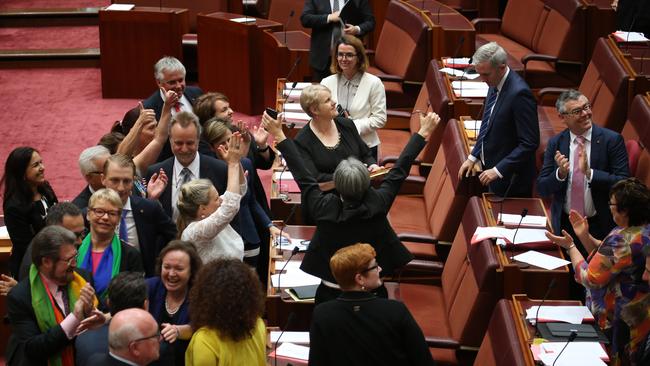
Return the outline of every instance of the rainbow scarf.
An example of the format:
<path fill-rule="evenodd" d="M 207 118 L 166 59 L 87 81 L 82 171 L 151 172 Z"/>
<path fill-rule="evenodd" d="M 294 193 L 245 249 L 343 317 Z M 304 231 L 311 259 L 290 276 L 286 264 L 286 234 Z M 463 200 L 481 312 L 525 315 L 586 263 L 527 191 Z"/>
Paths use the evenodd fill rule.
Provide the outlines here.
<path fill-rule="evenodd" d="M 29 277 L 31 292 L 32 304 L 39 328 L 43 333 L 61 323 L 64 319 L 64 315 L 55 304 L 55 300 L 47 287 L 44 283 L 40 274 L 34 264 L 31 264 L 29 272 Z M 74 353 L 72 343 L 63 349 L 60 353 L 50 357 L 48 364 L 51 366 L 74 366 Z M 79 296 L 81 290 L 87 282 L 77 273 L 73 272 L 73 280 L 67 285 L 68 302 L 72 309 Z M 94 307 L 98 304 L 96 297 L 94 300 Z"/>
<path fill-rule="evenodd" d="M 87 271 L 92 274 L 96 292 L 99 298 L 103 300 L 106 298 L 108 286 L 111 280 L 120 272 L 121 252 L 121 244 L 118 236 L 114 235 L 110 246 L 105 249 L 100 262 L 95 273 L 93 273 L 93 267 L 91 251 L 92 246 L 90 233 L 84 239 L 78 251 L 77 260 L 79 267 Z"/>

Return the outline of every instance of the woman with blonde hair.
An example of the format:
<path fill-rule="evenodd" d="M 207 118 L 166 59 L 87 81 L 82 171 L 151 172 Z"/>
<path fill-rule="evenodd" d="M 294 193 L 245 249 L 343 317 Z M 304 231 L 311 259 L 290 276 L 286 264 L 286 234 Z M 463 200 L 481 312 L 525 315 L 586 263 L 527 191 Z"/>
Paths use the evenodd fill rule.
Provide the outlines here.
<path fill-rule="evenodd" d="M 244 253 L 244 245 L 241 237 L 229 224 L 239 211 L 240 201 L 247 190 L 245 178 L 240 164 L 240 160 L 247 150 L 251 139 L 236 132 L 230 139 L 227 150 L 220 146 L 228 166 L 228 175 L 226 191 L 221 197 L 213 185 L 208 179 L 194 180 L 184 184 L 179 193 L 177 205 L 179 213 L 177 225 L 181 240 L 193 242 L 204 262 L 221 257 L 230 257 L 242 260 Z"/>

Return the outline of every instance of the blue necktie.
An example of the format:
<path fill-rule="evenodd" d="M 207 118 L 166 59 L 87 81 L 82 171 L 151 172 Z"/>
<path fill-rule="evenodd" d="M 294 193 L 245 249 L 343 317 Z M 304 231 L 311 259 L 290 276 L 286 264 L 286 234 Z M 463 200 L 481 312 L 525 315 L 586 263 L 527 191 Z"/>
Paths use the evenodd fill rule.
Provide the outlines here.
<path fill-rule="evenodd" d="M 488 129 L 489 123 L 493 108 L 496 102 L 498 93 L 498 89 L 494 88 L 492 92 L 486 102 L 484 106 L 484 110 L 479 135 L 477 141 L 477 145 L 482 147 L 483 141 Z"/>
<path fill-rule="evenodd" d="M 128 211 L 129 210 L 123 209 L 122 212 L 120 223 L 119 231 L 119 235 L 120 241 L 126 244 L 128 244 L 129 243 L 128 238 L 128 232 L 126 222 L 126 215 Z"/>

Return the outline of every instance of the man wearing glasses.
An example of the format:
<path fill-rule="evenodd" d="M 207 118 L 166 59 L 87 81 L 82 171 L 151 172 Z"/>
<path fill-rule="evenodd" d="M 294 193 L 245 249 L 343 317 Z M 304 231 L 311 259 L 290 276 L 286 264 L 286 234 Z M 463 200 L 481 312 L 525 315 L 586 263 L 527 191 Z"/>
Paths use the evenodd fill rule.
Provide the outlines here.
<path fill-rule="evenodd" d="M 84 278 L 75 271 L 77 251 L 75 234 L 60 226 L 54 225 L 43 228 L 33 239 L 32 257 L 33 263 L 30 267 L 29 276 L 20 281 L 9 293 L 7 299 L 8 316 L 12 327 L 12 334 L 7 345 L 7 365 L 44 365 L 51 364 L 74 365 L 73 338 L 87 326 L 81 323 L 86 317 L 91 323 L 99 317 L 89 318 L 97 304 L 94 289 Z"/>
<path fill-rule="evenodd" d="M 154 76 L 159 87 L 150 97 L 143 101 L 144 108 L 154 110 L 156 118 L 159 121 L 161 117 L 165 97 L 164 93 L 168 91 L 173 91 L 178 99 L 178 102 L 172 107 L 171 111 L 172 117 L 183 111 L 193 112 L 193 103 L 203 92 L 199 87 L 187 86 L 185 80 L 186 70 L 183 64 L 177 59 L 173 57 L 167 56 L 160 59 L 154 66 Z M 162 161 L 172 156 L 171 148 L 167 142 L 161 152 L 158 161 Z"/>
<path fill-rule="evenodd" d="M 569 214 L 587 217 L 589 224 L 589 231 L 594 238 L 603 239 L 615 225 L 608 205 L 609 191 L 614 183 L 629 176 L 628 157 L 623 138 L 620 134 L 593 124 L 591 106 L 588 99 L 577 90 L 569 90 L 561 93 L 555 105 L 560 116 L 567 126 L 565 130 L 549 140 L 544 156 L 544 163 L 537 180 L 537 189 L 540 195 L 545 196 L 553 195 L 551 210 L 554 233 L 561 236 L 561 230 L 566 230 L 577 241 L 569 220 Z M 587 254 L 581 246 L 577 246 L 586 258 Z"/>
<path fill-rule="evenodd" d="M 135 308 L 131 308 L 119 312 L 113 317 L 110 324 L 108 333 L 109 351 L 109 355 L 95 355 L 90 358 L 88 364 L 96 366 L 125 365 L 145 366 L 159 358 L 159 349 L 161 336 L 155 319 L 145 310 Z"/>

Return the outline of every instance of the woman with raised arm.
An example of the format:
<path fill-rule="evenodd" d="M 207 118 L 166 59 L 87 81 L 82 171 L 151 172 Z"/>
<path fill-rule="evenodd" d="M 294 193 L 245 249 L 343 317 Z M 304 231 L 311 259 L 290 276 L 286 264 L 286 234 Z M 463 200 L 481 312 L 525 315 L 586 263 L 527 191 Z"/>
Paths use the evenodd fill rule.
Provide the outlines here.
<path fill-rule="evenodd" d="M 301 265 L 302 270 L 322 279 L 316 294 L 316 303 L 320 303 L 337 297 L 341 292 L 329 268 L 329 260 L 338 249 L 359 242 L 370 243 L 377 252 L 377 261 L 383 269 L 382 275 L 393 275 L 396 270 L 409 262 L 413 257 L 400 241 L 388 222 L 387 214 L 414 160 L 426 143 L 425 139 L 429 136 L 441 120 L 436 113 L 431 113 L 420 116 L 421 128 L 411 138 L 394 166 L 386 176 L 378 188 L 370 186 L 369 171 L 363 163 L 354 158 L 348 158 L 340 162 L 334 171 L 333 179 L 336 192 L 322 192 L 311 170 L 305 166 L 303 157 L 293 142 L 285 137 L 280 122 L 263 113 L 262 124 L 274 137 L 280 150 L 301 190 L 303 198 L 302 206 L 312 212 L 316 223 L 316 230 Z M 382 286 L 375 291 L 382 297 L 387 297 L 386 288 Z"/>

